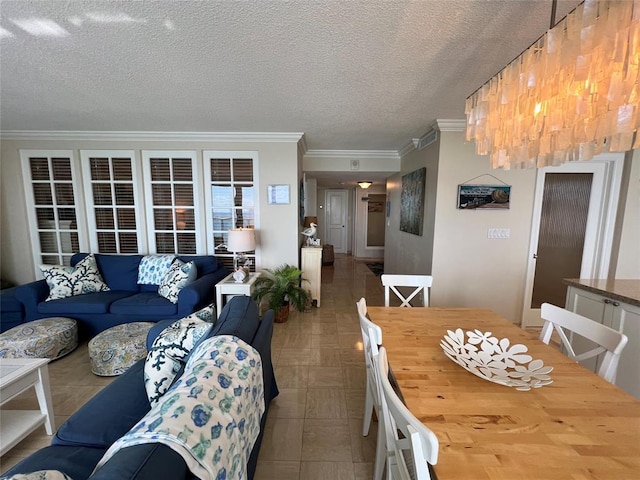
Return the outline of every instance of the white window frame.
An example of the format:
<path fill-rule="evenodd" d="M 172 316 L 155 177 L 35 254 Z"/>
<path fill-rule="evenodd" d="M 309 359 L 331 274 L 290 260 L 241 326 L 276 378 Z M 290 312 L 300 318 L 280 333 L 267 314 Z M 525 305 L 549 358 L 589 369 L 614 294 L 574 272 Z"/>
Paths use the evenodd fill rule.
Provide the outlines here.
<path fill-rule="evenodd" d="M 142 166 L 144 182 L 144 195 L 146 203 L 146 217 L 148 228 L 148 244 L 149 252 L 157 252 L 156 237 L 152 186 L 151 163 L 151 158 L 190 158 L 192 163 L 192 177 L 195 226 L 196 254 L 201 255 L 206 253 L 206 228 L 202 221 L 203 212 L 205 208 L 202 201 L 203 177 L 202 162 L 198 161 L 198 152 L 190 150 L 186 151 L 162 150 L 142 150 Z M 185 181 L 176 181 L 172 178 L 169 182 L 163 181 L 157 183 L 169 183 L 172 185 L 189 183 Z M 172 198 L 172 212 L 176 209 L 175 202 Z M 180 232 L 175 227 L 171 233 L 175 235 Z M 173 170 L 170 174 L 173 178 Z"/>
<path fill-rule="evenodd" d="M 75 152 L 71 150 L 39 149 L 19 149 L 21 163 L 27 215 L 31 245 L 32 257 L 34 261 L 34 271 L 37 278 L 43 278 L 39 267 L 43 262 L 42 256 L 58 256 L 59 264 L 64 264 L 63 257 L 72 255 L 63 255 L 64 252 L 52 253 L 42 252 L 39 233 L 41 230 L 38 225 L 33 187 L 34 183 L 54 183 L 52 175 L 48 181 L 33 181 L 31 173 L 30 159 L 34 157 L 47 158 L 51 167 L 51 158 L 69 158 L 72 177 L 71 181 L 74 197 L 74 205 L 64 208 L 74 208 L 76 212 L 76 229 L 80 251 L 88 251 L 89 243 L 87 235 L 86 214 L 84 207 L 85 203 L 83 194 L 81 170 Z M 61 232 L 66 231 L 60 228 L 57 221 L 56 226 L 46 231 L 53 230 L 56 234 L 58 245 L 61 246 Z M 55 194 L 52 194 L 52 204 L 44 206 L 53 208 L 55 219 L 58 214 Z M 50 167 L 50 174 L 54 173 Z"/>
<path fill-rule="evenodd" d="M 254 210 L 254 227 L 257 231 L 260 227 L 260 210 L 259 212 L 260 203 L 259 167 L 258 169 L 259 155 L 257 151 L 231 151 L 203 150 L 202 155 L 203 172 L 202 179 L 205 202 L 205 222 L 207 234 L 207 250 L 210 255 L 214 255 L 222 257 L 232 257 L 231 254 L 222 254 L 215 251 L 214 238 L 213 219 L 211 213 L 213 206 L 213 201 L 211 189 L 211 159 L 220 158 L 251 158 L 253 166 Z M 261 259 L 259 240 L 259 235 L 256 236 L 255 265 L 256 270 L 260 269 Z"/>
<path fill-rule="evenodd" d="M 95 209 L 101 207 L 94 204 L 91 174 L 90 167 L 90 158 L 94 157 L 121 158 L 130 158 L 132 163 L 132 181 L 134 201 L 133 208 L 135 212 L 136 233 L 137 239 L 137 254 L 143 254 L 147 252 L 147 240 L 145 218 L 143 212 L 146 210 L 144 205 L 142 177 L 138 156 L 134 150 L 80 150 L 81 162 L 83 174 L 83 182 L 86 200 L 86 219 L 90 233 L 90 243 L 92 252 L 99 252 Z M 116 222 L 114 226 L 114 231 L 116 234 L 117 255 L 120 251 L 118 235 L 119 230 Z"/>

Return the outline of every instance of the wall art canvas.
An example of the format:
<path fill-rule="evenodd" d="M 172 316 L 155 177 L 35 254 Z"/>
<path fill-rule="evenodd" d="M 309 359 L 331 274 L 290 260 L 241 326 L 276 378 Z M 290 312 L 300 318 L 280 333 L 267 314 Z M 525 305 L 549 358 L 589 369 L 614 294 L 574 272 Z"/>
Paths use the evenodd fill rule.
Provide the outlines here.
<path fill-rule="evenodd" d="M 506 185 L 480 185 L 462 184 L 458 186 L 458 209 L 509 209 L 510 199 L 510 193 L 511 187 Z"/>
<path fill-rule="evenodd" d="M 402 176 L 402 186 L 400 210 L 400 230 L 412 234 L 422 236 L 423 230 L 424 207 L 425 195 L 426 167 L 422 168 Z"/>

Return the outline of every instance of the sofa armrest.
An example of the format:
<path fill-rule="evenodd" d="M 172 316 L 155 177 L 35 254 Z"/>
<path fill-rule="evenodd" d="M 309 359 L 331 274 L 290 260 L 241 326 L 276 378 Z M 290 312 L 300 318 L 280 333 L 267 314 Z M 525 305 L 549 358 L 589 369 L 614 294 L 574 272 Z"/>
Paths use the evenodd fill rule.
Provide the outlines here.
<path fill-rule="evenodd" d="M 15 294 L 18 299 L 23 305 L 25 309 L 25 320 L 30 321 L 38 317 L 38 311 L 37 307 L 40 302 L 45 301 L 49 294 L 49 288 L 45 280 L 40 280 L 16 287 L 15 288 Z"/>
<path fill-rule="evenodd" d="M 222 268 L 211 274 L 204 275 L 188 285 L 181 290 L 178 296 L 178 313 L 185 316 L 215 302 L 216 295 L 215 286 L 218 282 L 228 275 L 228 271 L 224 268 Z"/>

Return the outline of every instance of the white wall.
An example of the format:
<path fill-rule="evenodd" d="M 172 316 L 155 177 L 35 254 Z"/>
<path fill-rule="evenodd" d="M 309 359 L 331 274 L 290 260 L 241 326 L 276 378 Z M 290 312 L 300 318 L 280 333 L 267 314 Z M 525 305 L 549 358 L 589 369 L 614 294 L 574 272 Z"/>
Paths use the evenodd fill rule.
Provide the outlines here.
<path fill-rule="evenodd" d="M 397 152 L 387 151 L 325 151 L 311 150 L 304 155 L 303 168 L 305 173 L 313 177 L 313 172 L 349 172 L 354 173 L 359 171 L 364 172 L 379 172 L 391 174 L 399 170 L 401 161 Z"/>
<path fill-rule="evenodd" d="M 259 244 L 258 269 L 273 267 L 283 263 L 298 265 L 299 221 L 299 184 L 297 143 L 293 141 L 255 142 L 235 142 L 190 140 L 178 141 L 132 140 L 2 140 L 0 151 L 0 185 L 1 189 L 0 220 L 0 273 L 3 279 L 19 284 L 34 280 L 34 268 L 27 222 L 27 215 L 19 155 L 19 149 L 72 149 L 77 151 L 81 149 L 134 149 L 139 155 L 141 150 L 196 150 L 200 155 L 202 150 L 212 150 L 257 151 L 259 171 L 258 183 L 260 207 L 257 237 Z M 289 184 L 291 189 L 291 203 L 287 205 L 267 205 L 267 188 L 268 184 Z"/>
<path fill-rule="evenodd" d="M 432 272 L 434 279 L 431 301 L 432 306 L 481 307 L 490 308 L 513 322 L 520 322 L 523 301 L 536 174 L 536 170 L 491 170 L 487 156 L 476 156 L 474 143 L 465 143 L 463 132 L 442 132 L 439 165 Z M 499 178 L 483 177 L 476 179 L 473 183 L 500 184 L 499 180 L 511 185 L 510 209 L 506 210 L 457 210 L 457 186 L 485 173 Z M 510 239 L 487 239 L 488 228 L 510 228 Z"/>
<path fill-rule="evenodd" d="M 635 150 L 632 157 L 628 179 L 628 188 L 626 196 L 626 202 L 624 198 L 620 200 L 625 202 L 624 211 L 615 277 L 621 279 L 640 279 L 640 150 Z"/>

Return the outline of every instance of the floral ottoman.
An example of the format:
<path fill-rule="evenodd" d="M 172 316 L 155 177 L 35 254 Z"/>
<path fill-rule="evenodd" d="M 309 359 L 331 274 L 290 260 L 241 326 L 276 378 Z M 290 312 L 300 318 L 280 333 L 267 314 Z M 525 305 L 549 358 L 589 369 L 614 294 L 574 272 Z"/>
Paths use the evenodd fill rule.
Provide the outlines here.
<path fill-rule="evenodd" d="M 88 342 L 88 347 L 92 372 L 100 376 L 115 376 L 123 373 L 136 362 L 147 355 L 146 338 L 149 330 L 155 324 L 152 322 L 133 322 L 112 327 L 100 333 Z"/>
<path fill-rule="evenodd" d="M 21 324 L 8 330 L 0 335 L 0 358 L 47 358 L 54 360 L 71 352 L 78 346 L 78 335 L 77 324 L 74 319 L 62 317 L 50 317 Z"/>

